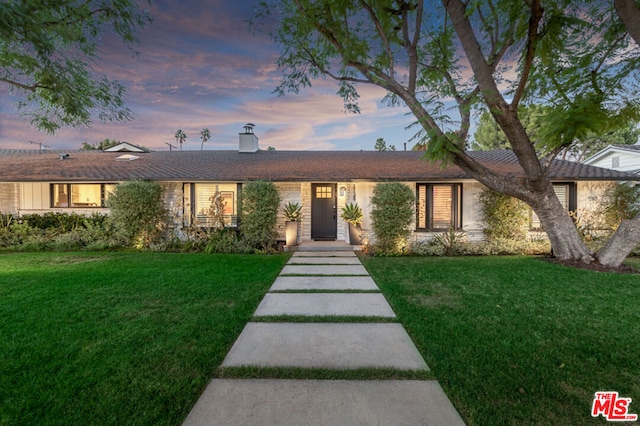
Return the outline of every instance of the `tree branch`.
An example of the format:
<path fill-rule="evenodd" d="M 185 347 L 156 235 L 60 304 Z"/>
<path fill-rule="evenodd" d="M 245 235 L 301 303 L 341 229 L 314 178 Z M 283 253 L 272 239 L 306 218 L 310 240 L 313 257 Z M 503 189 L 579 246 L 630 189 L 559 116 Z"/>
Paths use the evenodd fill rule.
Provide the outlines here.
<path fill-rule="evenodd" d="M 515 92 L 511 107 L 516 111 L 523 95 L 533 64 L 535 53 L 536 45 L 538 38 L 538 28 L 543 15 L 543 9 L 540 0 L 532 0 L 530 8 L 531 12 L 529 19 L 529 27 L 527 41 L 527 46 L 525 58 L 519 83 Z"/>
<path fill-rule="evenodd" d="M 38 83 L 34 83 L 33 85 L 28 85 L 4 78 L 0 77 L 0 82 L 3 82 L 15 87 L 22 89 L 27 91 L 34 92 L 38 89 L 47 89 L 51 88 L 49 86 Z"/>
<path fill-rule="evenodd" d="M 390 73 L 393 75 L 395 71 L 395 60 L 393 52 L 389 40 L 386 35 L 377 16 L 373 10 L 370 5 L 363 0 L 360 0 L 360 4 L 366 9 L 375 25 L 378 34 L 381 38 L 389 59 L 390 63 L 389 67 L 390 69 Z"/>

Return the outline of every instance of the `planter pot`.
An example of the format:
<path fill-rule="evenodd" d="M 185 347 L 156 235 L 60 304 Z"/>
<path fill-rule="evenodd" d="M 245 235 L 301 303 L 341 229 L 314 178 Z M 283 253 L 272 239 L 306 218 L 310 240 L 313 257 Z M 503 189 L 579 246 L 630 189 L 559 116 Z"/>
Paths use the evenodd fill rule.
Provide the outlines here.
<path fill-rule="evenodd" d="M 287 221 L 285 223 L 286 245 L 289 246 L 293 246 L 297 245 L 298 233 L 298 221 Z"/>
<path fill-rule="evenodd" d="M 361 245 L 361 237 L 362 231 L 360 225 L 354 225 L 350 223 L 349 224 L 349 241 L 351 245 Z"/>

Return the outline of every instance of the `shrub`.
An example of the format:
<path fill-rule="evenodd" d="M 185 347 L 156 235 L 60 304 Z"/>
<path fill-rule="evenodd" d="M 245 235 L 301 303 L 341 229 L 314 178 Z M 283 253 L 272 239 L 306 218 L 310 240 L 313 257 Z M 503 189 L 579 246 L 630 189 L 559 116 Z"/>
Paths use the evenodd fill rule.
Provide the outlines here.
<path fill-rule="evenodd" d="M 640 211 L 640 186 L 633 186 L 626 184 L 613 185 L 605 191 L 601 207 L 601 209 L 604 219 L 605 226 L 615 231 L 624 219 L 633 219 Z"/>
<path fill-rule="evenodd" d="M 480 205 L 480 212 L 486 226 L 483 231 L 488 240 L 497 239 L 508 239 L 521 240 L 527 238 L 527 231 L 529 220 L 529 208 L 526 203 L 508 195 L 502 194 L 487 188 L 480 193 L 479 197 Z"/>
<path fill-rule="evenodd" d="M 161 232 L 166 223 L 167 211 L 163 199 L 164 191 L 159 183 L 146 181 L 129 181 L 117 185 L 108 200 L 108 206 L 111 210 L 111 219 L 116 226 L 130 242 L 134 241 L 137 248 L 148 248 L 160 238 Z"/>
<path fill-rule="evenodd" d="M 459 254 L 463 251 L 463 246 L 466 241 L 467 236 L 465 232 L 461 231 L 457 231 L 451 227 L 449 231 L 433 235 L 433 242 L 441 247 L 443 255 L 447 256 L 451 256 Z"/>
<path fill-rule="evenodd" d="M 204 251 L 207 253 L 236 253 L 241 251 L 238 242 L 237 233 L 234 229 L 226 228 L 214 230 L 210 233 Z"/>
<path fill-rule="evenodd" d="M 496 238 L 492 240 L 468 242 L 458 242 L 455 246 L 455 250 L 447 252 L 446 248 L 438 238 L 430 240 L 415 242 L 411 244 L 410 250 L 413 255 L 428 256 L 438 256 L 461 255 L 473 256 L 488 255 L 544 255 L 549 254 L 551 247 L 548 240 L 522 240 L 504 239 Z"/>
<path fill-rule="evenodd" d="M 262 181 L 252 181 L 243 185 L 241 210 L 241 223 L 242 243 L 246 246 L 250 248 L 262 251 L 270 251 L 276 249 L 277 231 L 277 220 L 280 201 L 280 195 L 277 188 L 272 182 Z"/>
<path fill-rule="evenodd" d="M 410 232 L 409 227 L 413 220 L 415 207 L 415 197 L 413 191 L 408 186 L 401 183 L 382 183 L 375 186 L 371 200 L 373 206 L 371 211 L 372 227 L 376 237 L 376 253 L 385 255 L 401 253 L 406 247 L 408 237 Z"/>

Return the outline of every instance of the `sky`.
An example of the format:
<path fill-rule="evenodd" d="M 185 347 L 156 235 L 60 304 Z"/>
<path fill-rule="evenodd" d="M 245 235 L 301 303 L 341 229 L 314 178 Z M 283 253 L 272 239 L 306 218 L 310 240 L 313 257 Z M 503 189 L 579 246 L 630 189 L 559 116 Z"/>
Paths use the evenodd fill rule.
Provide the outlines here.
<path fill-rule="evenodd" d="M 141 42 L 136 46 L 137 54 L 121 44 L 102 46 L 100 68 L 110 79 L 119 81 L 127 87 L 127 105 L 134 114 L 134 120 L 123 123 L 102 123 L 96 120 L 87 128 L 65 128 L 52 135 L 37 131 L 12 108 L 18 97 L 8 91 L 8 87 L 0 85 L 0 148 L 25 149 L 78 149 L 84 141 L 93 144 L 108 138 L 137 144 L 155 150 L 169 150 L 169 144 L 177 145 L 174 134 L 180 128 L 188 135 L 183 150 L 201 150 L 200 130 L 207 128 L 212 132 L 212 139 L 204 145 L 204 149 L 238 149 L 238 137 L 246 123 L 254 123 L 261 150 L 270 146 L 280 150 L 372 150 L 378 137 L 401 151 L 416 131 L 404 129 L 414 121 L 407 108 L 389 107 L 383 102 L 384 90 L 373 86 L 359 85 L 361 115 L 345 113 L 342 100 L 336 93 L 338 86 L 334 80 L 315 80 L 311 89 L 280 97 L 273 93 L 282 76 L 275 63 L 279 52 L 268 33 L 254 33 L 246 21 L 253 17 L 259 0 L 164 0 L 156 0 L 148 10 L 155 21 L 139 34 Z M 409 142 L 406 149 L 410 149 L 415 142 Z"/>

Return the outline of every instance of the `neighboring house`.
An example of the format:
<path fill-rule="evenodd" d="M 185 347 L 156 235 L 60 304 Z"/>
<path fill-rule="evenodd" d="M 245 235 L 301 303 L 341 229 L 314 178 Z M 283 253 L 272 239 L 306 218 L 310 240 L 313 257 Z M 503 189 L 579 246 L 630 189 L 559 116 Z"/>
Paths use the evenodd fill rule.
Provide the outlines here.
<path fill-rule="evenodd" d="M 210 197 L 218 191 L 225 199 L 227 224 L 237 226 L 243 182 L 260 179 L 273 181 L 281 191 L 282 207 L 289 201 L 303 204 L 303 215 L 299 235 L 300 240 L 324 239 L 348 241 L 348 226 L 339 216 L 345 203 L 356 202 L 363 208 L 365 237 L 372 238 L 370 217 L 372 192 L 377 183 L 391 181 L 403 182 L 414 190 L 416 195 L 416 212 L 413 228 L 413 239 L 426 239 L 434 232 L 446 231 L 452 228 L 466 231 L 471 239 L 483 238 L 478 196 L 484 187 L 456 166 L 442 166 L 421 159 L 423 153 L 415 151 L 260 151 L 257 138 L 250 127 L 245 127 L 245 132 L 240 134 L 239 151 L 213 151 L 149 152 L 129 154 L 93 151 L 73 151 L 67 152 L 0 150 L 0 208 L 1 212 L 40 213 L 50 211 L 91 213 L 96 212 L 106 213 L 105 200 L 113 186 L 120 182 L 133 179 L 142 179 L 160 182 L 166 188 L 166 202 L 178 220 L 185 224 L 206 224 L 205 210 L 210 204 Z M 596 194 L 611 181 L 640 180 L 640 176 L 566 161 L 557 160 L 551 165 L 549 174 L 564 205 L 570 210 L 592 210 Z M 500 171 L 511 179 L 517 179 L 521 172 L 512 151 L 485 151 L 470 154 L 489 167 Z M 279 230 L 284 240 L 284 216 L 279 216 Z"/>
<path fill-rule="evenodd" d="M 133 152 L 137 153 L 148 152 L 149 150 L 145 148 L 130 143 L 125 141 L 104 150 L 106 152 Z"/>
<path fill-rule="evenodd" d="M 610 145 L 584 161 L 584 164 L 637 174 L 640 174 L 640 145 Z"/>

